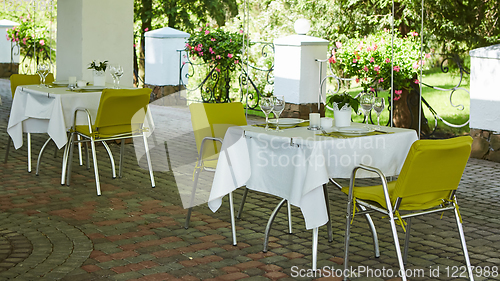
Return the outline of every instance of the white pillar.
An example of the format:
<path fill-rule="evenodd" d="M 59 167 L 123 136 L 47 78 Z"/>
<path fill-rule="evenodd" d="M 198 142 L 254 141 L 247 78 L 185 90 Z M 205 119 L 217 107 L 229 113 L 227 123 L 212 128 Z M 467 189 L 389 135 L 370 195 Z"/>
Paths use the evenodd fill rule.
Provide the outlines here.
<path fill-rule="evenodd" d="M 65 0 L 58 1 L 57 22 L 57 80 L 67 80 L 69 76 L 75 76 L 79 79 L 92 81 L 92 71 L 87 69 L 89 63 L 93 60 L 107 60 L 111 63 L 118 63 L 123 67 L 124 73 L 120 81 L 121 86 L 132 86 L 133 80 L 133 44 L 134 4 L 133 0 Z M 112 77 L 106 70 L 106 82 L 112 83 Z"/>

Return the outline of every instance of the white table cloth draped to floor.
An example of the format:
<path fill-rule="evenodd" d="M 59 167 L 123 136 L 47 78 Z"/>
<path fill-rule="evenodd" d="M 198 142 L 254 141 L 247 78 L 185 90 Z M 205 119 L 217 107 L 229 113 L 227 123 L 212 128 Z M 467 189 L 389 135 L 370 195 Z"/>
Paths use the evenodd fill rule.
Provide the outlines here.
<path fill-rule="evenodd" d="M 221 205 L 222 197 L 237 188 L 245 185 L 250 189 L 274 195 L 288 200 L 291 204 L 300 208 L 304 216 L 307 229 L 313 229 L 325 224 L 328 219 L 325 200 L 322 185 L 328 182 L 330 178 L 349 178 L 353 169 L 356 165 L 363 164 L 374 166 L 378 168 L 388 176 L 398 175 L 411 145 L 418 138 L 415 130 L 383 127 L 383 130 L 391 133 L 350 138 L 339 138 L 318 136 L 319 131 L 311 131 L 304 127 L 286 129 L 282 132 L 266 131 L 262 128 L 252 126 L 230 127 L 225 136 L 214 178 L 208 204 L 212 211 L 216 211 Z M 360 176 L 375 176 L 366 173 Z M 363 126 L 358 123 L 352 126 Z"/>

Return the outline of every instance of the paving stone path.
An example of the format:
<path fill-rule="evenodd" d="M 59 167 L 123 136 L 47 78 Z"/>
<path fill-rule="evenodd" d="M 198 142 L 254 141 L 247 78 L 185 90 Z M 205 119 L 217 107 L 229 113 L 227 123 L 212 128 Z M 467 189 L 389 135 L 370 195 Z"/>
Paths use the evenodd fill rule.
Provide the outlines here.
<path fill-rule="evenodd" d="M 26 172 L 26 145 L 17 151 L 12 148 L 7 163 L 0 162 L 0 280 L 62 280 L 69 281 L 92 280 L 200 280 L 219 281 L 242 280 L 340 280 L 340 278 L 294 277 L 299 269 L 306 270 L 311 268 L 311 232 L 305 230 L 302 215 L 298 208 L 292 207 L 294 232 L 287 234 L 288 225 L 285 212 L 281 212 L 275 220 L 267 253 L 262 252 L 263 234 L 269 215 L 280 199 L 272 196 L 256 192 L 249 193 L 242 217 L 237 223 L 238 246 L 232 246 L 227 198 L 218 212 L 212 213 L 204 203 L 194 208 L 189 230 L 183 228 L 186 211 L 182 206 L 182 198 L 191 185 L 193 164 L 196 159 L 196 149 L 187 108 L 178 106 L 152 106 L 158 127 L 156 134 L 156 144 L 153 148 L 156 188 L 151 188 L 148 174 L 144 168 L 144 159 L 137 160 L 133 144 L 126 144 L 123 178 L 111 179 L 109 160 L 101 146 L 97 152 L 103 196 L 96 196 L 95 183 L 92 170 L 78 164 L 78 157 L 74 157 L 71 186 L 60 185 L 61 152 L 54 158 L 52 144 L 43 157 L 40 176 Z M 483 160 L 470 159 L 459 187 L 458 197 L 472 264 L 484 271 L 476 280 L 500 280 L 499 276 L 493 274 L 493 267 L 500 267 L 500 164 Z M 464 263 L 453 215 L 436 215 L 412 221 L 412 236 L 407 267 L 412 270 L 424 270 L 426 277 L 409 280 L 467 280 L 451 276 L 456 266 L 458 270 Z M 362 217 L 356 217 L 353 223 L 350 262 L 351 266 L 398 270 L 389 225 L 376 214 L 374 218 L 379 233 L 381 256 L 374 259 L 372 240 Z M 342 269 L 343 243 L 345 224 L 345 196 L 332 185 L 328 185 L 334 234 L 332 243 L 327 242 L 326 227 L 320 228 L 318 267 L 333 270 Z M 0 79 L 0 92 L 3 104 L 0 108 L 0 157 L 4 156 L 7 139 L 6 130 L 11 101 L 8 79 Z M 47 135 L 33 134 L 33 160 L 46 139 Z M 351 280 L 398 280 L 390 277 L 379 278 L 365 276 Z M 210 174 L 206 173 L 200 181 L 200 186 L 210 186 Z M 112 143 L 110 147 L 117 159 L 119 153 L 119 145 Z M 239 189 L 234 193 L 237 207 L 243 191 Z M 435 273 L 435 277 L 430 277 L 430 270 Z M 400 238 L 405 237 L 399 229 Z M 487 267 L 489 275 L 484 277 Z"/>

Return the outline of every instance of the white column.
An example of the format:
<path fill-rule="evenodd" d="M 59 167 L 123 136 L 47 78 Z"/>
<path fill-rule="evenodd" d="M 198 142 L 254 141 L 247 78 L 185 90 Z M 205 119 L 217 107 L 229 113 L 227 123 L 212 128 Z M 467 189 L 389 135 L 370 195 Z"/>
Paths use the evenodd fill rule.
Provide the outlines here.
<path fill-rule="evenodd" d="M 79 79 L 92 81 L 92 71 L 87 69 L 88 64 L 93 60 L 107 60 L 111 63 L 119 63 L 124 69 L 124 74 L 119 82 L 121 86 L 132 86 L 133 80 L 133 30 L 134 4 L 133 0 L 66 0 L 58 1 L 57 42 L 57 80 L 67 80 L 69 76 L 75 76 Z M 106 70 L 106 82 L 112 83 L 112 77 Z"/>

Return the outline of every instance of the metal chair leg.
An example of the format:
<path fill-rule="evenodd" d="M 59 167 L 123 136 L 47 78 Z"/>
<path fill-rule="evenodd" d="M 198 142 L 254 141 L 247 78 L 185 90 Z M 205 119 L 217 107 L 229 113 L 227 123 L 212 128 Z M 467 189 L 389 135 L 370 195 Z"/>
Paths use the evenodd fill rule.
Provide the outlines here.
<path fill-rule="evenodd" d="M 403 258 L 403 262 L 406 266 L 407 262 L 408 252 L 410 236 L 411 226 L 411 217 L 406 220 L 407 223 L 405 227 L 406 230 L 404 247 Z"/>
<path fill-rule="evenodd" d="M 114 179 L 116 178 L 116 174 L 115 163 L 114 158 L 111 151 L 109 147 L 105 141 L 102 141 L 102 143 L 106 150 L 110 160 L 112 173 L 112 178 Z"/>
<path fill-rule="evenodd" d="M 27 140 L 28 156 L 28 172 L 31 173 L 31 133 L 27 133 Z"/>
<path fill-rule="evenodd" d="M 61 185 L 64 185 L 66 180 L 67 167 L 68 163 L 69 152 L 70 142 L 72 135 L 72 133 L 71 133 L 67 143 L 66 143 L 63 154 L 62 166 L 61 177 Z"/>
<path fill-rule="evenodd" d="M 380 257 L 380 252 L 379 248 L 378 235 L 375 226 L 371 217 L 370 214 L 366 213 L 365 215 L 364 213 L 365 220 L 366 220 L 372 234 L 373 243 L 374 247 L 375 256 L 376 258 Z M 367 209 L 363 206 L 359 205 L 357 206 L 363 211 L 365 211 Z"/>
<path fill-rule="evenodd" d="M 241 214 L 243 210 L 245 202 L 246 202 L 246 198 L 248 193 L 248 190 L 245 186 L 244 191 L 241 202 L 238 212 L 237 217 L 235 217 L 239 219 L 241 218 Z"/>
<path fill-rule="evenodd" d="M 291 207 L 291 205 L 289 201 L 287 201 L 287 206 L 288 222 L 289 230 L 289 234 L 292 234 L 293 233 L 292 224 Z"/>
<path fill-rule="evenodd" d="M 86 157 L 86 164 L 88 171 L 90 168 L 90 160 L 89 162 L 90 157 L 89 153 L 88 144 L 87 142 L 84 142 L 84 146 Z"/>
<path fill-rule="evenodd" d="M 82 152 L 82 143 L 80 142 L 81 140 L 81 136 L 79 135 L 77 135 L 78 147 L 79 161 L 79 165 L 81 166 L 83 165 Z"/>
<path fill-rule="evenodd" d="M 394 243 L 394 244 L 398 261 L 400 268 L 401 275 L 402 281 L 406 281 L 407 279 L 405 273 L 405 267 L 403 261 L 400 245 L 395 222 L 393 217 L 391 213 L 390 218 L 390 222 Z"/>
<path fill-rule="evenodd" d="M 467 248 L 466 243 L 465 237 L 462 226 L 461 219 L 456 208 L 454 210 L 455 218 L 457 225 L 457 226 L 459 233 L 462 249 L 464 256 L 470 281 L 474 281 L 474 276 L 473 274 L 471 265 Z"/>
<path fill-rule="evenodd" d="M 66 185 L 68 186 L 70 185 L 71 175 L 72 166 L 73 154 L 73 150 L 75 134 L 73 134 L 75 133 L 71 134 L 70 139 L 67 145 L 68 145 L 69 149 L 67 160 L 67 165 L 66 170 L 67 168 L 66 177 Z"/>
<path fill-rule="evenodd" d="M 91 140 L 92 157 L 93 161 L 94 169 L 96 184 L 97 195 L 99 196 L 101 195 L 100 182 L 98 170 L 97 160 L 96 153 L 95 143 L 93 137 Z"/>
<path fill-rule="evenodd" d="M 143 133 L 143 141 L 144 141 L 146 157 L 149 171 L 151 182 L 152 188 L 155 188 L 155 182 L 153 172 L 152 164 L 151 159 L 148 142 L 147 137 L 145 133 Z"/>
<path fill-rule="evenodd" d="M 122 172 L 123 158 L 125 145 L 125 141 L 123 138 L 121 141 L 120 150 L 119 167 L 119 172 L 118 174 L 119 178 L 122 178 Z"/>
<path fill-rule="evenodd" d="M 346 281 L 348 280 L 348 276 L 347 274 L 349 269 L 348 264 L 348 254 L 349 250 L 350 234 L 350 230 L 352 215 L 352 207 L 353 201 L 352 203 L 352 198 L 349 198 L 347 205 L 346 226 L 344 241 L 344 279 L 342 280 Z"/>

